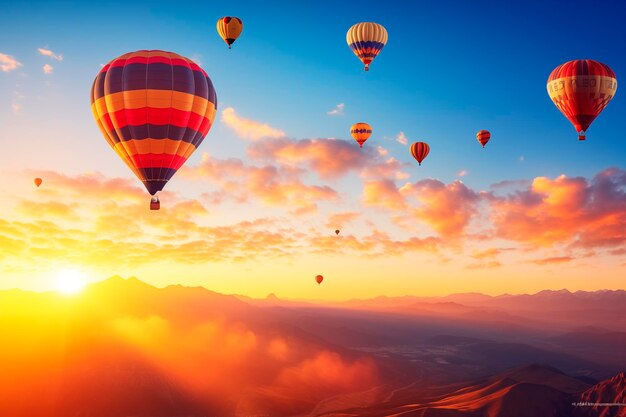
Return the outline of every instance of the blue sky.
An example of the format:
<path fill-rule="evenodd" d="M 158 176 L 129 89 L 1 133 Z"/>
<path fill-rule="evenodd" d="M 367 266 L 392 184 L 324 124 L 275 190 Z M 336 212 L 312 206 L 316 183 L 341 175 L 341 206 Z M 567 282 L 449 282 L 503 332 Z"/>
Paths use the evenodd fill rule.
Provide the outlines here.
<path fill-rule="evenodd" d="M 219 107 L 234 106 L 240 114 L 270 123 L 293 137 L 347 137 L 350 124 L 367 120 L 375 129 L 371 142 L 385 143 L 399 159 L 411 160 L 403 146 L 385 140 L 403 131 L 409 139 L 429 141 L 432 151 L 428 161 L 428 174 L 449 181 L 461 168 L 471 172 L 466 180 L 484 186 L 494 179 L 515 178 L 531 175 L 588 175 L 626 160 L 620 117 L 625 108 L 619 94 L 592 126 L 586 143 L 577 143 L 573 129 L 552 104 L 545 90 L 545 80 L 554 66 L 573 58 L 593 58 L 609 64 L 619 77 L 626 68 L 626 28 L 622 24 L 625 11 L 618 1 L 592 7 L 586 2 L 519 3 L 491 2 L 380 2 L 292 4 L 288 2 L 153 2 L 116 2 L 115 3 L 21 2 L 3 6 L 3 24 L 0 30 L 1 50 L 22 62 L 29 79 L 17 80 L 3 76 L 0 82 L 4 91 L 17 82 L 28 97 L 43 93 L 42 76 L 35 71 L 45 62 L 35 49 L 44 46 L 63 53 L 65 60 L 56 66 L 53 81 L 57 86 L 42 99 L 52 114 L 69 112 L 81 115 L 78 126 L 62 128 L 97 136 L 85 107 L 90 84 L 100 65 L 127 51 L 145 48 L 170 50 L 198 58 L 217 86 Z M 345 43 L 345 32 L 352 23 L 373 20 L 387 26 L 390 41 L 366 74 Z M 244 33 L 230 52 L 215 33 L 214 21 L 222 15 L 238 15 L 245 21 Z M 217 142 L 221 129 L 216 125 L 203 146 L 214 155 L 231 155 L 230 145 Z M 475 145 L 474 133 L 484 127 L 494 134 L 485 153 Z M 341 102 L 346 104 L 345 117 L 330 118 L 325 113 Z M 5 104 L 0 117 L 9 117 Z"/>

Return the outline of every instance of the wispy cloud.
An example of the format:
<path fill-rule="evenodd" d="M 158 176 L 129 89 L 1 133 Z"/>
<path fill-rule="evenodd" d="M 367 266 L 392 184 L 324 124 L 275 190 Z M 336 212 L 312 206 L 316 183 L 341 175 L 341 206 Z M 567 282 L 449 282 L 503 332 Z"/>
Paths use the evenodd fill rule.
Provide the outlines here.
<path fill-rule="evenodd" d="M 60 54 L 55 54 L 52 50 L 45 48 L 38 48 L 38 51 L 41 55 L 46 56 L 58 61 L 63 61 L 63 56 Z"/>
<path fill-rule="evenodd" d="M 270 126 L 270 125 L 241 117 L 237 115 L 233 107 L 227 107 L 222 112 L 221 120 L 239 136 L 244 139 L 257 140 L 264 138 L 280 138 L 286 136 L 285 132 Z"/>
<path fill-rule="evenodd" d="M 2 53 L 0 53 L 0 70 L 4 72 L 9 72 L 14 70 L 23 65 L 18 61 L 13 56 Z"/>
<path fill-rule="evenodd" d="M 460 170 L 457 174 L 457 176 L 461 177 L 465 177 L 468 173 L 468 171 L 464 169 Z"/>
<path fill-rule="evenodd" d="M 404 132 L 400 132 L 396 137 L 395 140 L 399 143 L 403 145 L 407 145 L 409 139 L 405 136 Z"/>
<path fill-rule="evenodd" d="M 336 105 L 335 108 L 327 112 L 328 115 L 335 116 L 339 116 L 344 114 L 345 105 L 344 103 L 340 103 Z"/>
<path fill-rule="evenodd" d="M 53 73 L 54 68 L 50 65 L 49 64 L 45 64 L 42 69 L 44 73 L 45 74 L 49 74 Z"/>

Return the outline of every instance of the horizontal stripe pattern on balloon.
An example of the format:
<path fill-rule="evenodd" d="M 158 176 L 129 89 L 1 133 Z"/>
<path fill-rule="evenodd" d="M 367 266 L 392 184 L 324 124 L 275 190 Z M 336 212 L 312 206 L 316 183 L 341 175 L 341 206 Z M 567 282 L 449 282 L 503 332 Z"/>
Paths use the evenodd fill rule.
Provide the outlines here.
<path fill-rule="evenodd" d="M 491 135 L 489 131 L 485 130 L 480 130 L 476 135 L 478 142 L 482 145 L 483 149 L 488 142 L 489 142 Z"/>
<path fill-rule="evenodd" d="M 372 129 L 370 125 L 366 123 L 361 122 L 353 125 L 350 131 L 352 136 L 359 144 L 362 149 L 363 145 L 371 135 Z"/>
<path fill-rule="evenodd" d="M 102 68 L 94 81 L 91 93 L 91 105 L 95 120 L 107 141 L 144 184 L 151 194 L 161 190 L 165 184 L 201 143 L 211 128 L 217 109 L 217 97 L 212 83 L 206 72 L 191 60 L 171 52 L 161 51 L 138 51 L 120 56 Z"/>
<path fill-rule="evenodd" d="M 347 43 L 355 55 L 363 62 L 365 71 L 369 71 L 369 66 L 375 57 L 378 55 L 385 45 L 388 39 L 388 35 L 386 30 L 382 25 L 371 22 L 362 22 L 354 25 L 349 29 L 346 35 L 346 39 Z"/>

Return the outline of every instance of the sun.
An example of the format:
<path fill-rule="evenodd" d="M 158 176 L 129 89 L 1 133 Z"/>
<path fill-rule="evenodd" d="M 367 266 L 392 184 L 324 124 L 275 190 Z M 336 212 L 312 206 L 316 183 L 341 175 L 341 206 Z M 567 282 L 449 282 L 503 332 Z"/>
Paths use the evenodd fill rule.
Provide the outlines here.
<path fill-rule="evenodd" d="M 56 284 L 57 290 L 61 293 L 69 295 L 76 294 L 82 290 L 86 283 L 86 279 L 85 274 L 77 270 L 71 269 L 64 269 L 58 272 Z"/>

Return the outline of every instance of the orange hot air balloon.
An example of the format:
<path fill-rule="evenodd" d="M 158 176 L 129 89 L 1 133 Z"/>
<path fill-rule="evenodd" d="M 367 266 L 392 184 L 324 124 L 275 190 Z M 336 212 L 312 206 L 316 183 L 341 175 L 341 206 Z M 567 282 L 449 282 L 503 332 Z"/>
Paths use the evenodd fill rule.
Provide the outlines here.
<path fill-rule="evenodd" d="M 323 279 L 324 279 L 322 275 L 317 275 L 315 278 L 315 279 L 318 284 L 318 285 L 322 283 Z"/>
<path fill-rule="evenodd" d="M 338 230 L 335 230 L 335 234 L 338 235 L 339 235 L 340 231 L 341 230 L 336 229 Z"/>
<path fill-rule="evenodd" d="M 351 134 L 354 139 L 358 142 L 361 148 L 365 142 L 370 136 L 372 132 L 371 126 L 366 123 L 360 122 L 355 124 L 351 128 Z"/>
<path fill-rule="evenodd" d="M 418 162 L 421 167 L 421 163 L 426 157 L 429 154 L 430 148 L 428 144 L 424 142 L 415 142 L 410 146 L 410 151 L 412 155 Z"/>
<path fill-rule="evenodd" d="M 42 179 L 40 178 L 35 178 L 34 181 L 34 185 L 35 183 L 36 187 L 39 187 L 42 183 Z"/>
<path fill-rule="evenodd" d="M 223 40 L 227 43 L 230 50 L 232 45 L 242 32 L 243 26 L 242 20 L 236 17 L 225 16 L 219 19 L 216 26 L 218 33 Z"/>
<path fill-rule="evenodd" d="M 579 140 L 585 140 L 586 131 L 594 120 L 608 104 L 614 96 L 617 88 L 617 81 L 614 72 L 606 65 L 594 60 L 574 60 L 565 63 L 555 68 L 550 75 L 547 82 L 547 90 L 550 97 L 556 106 L 572 123 L 579 135 Z"/>
<path fill-rule="evenodd" d="M 157 50 L 143 50 L 126 54 L 114 59 L 102 68 L 94 80 L 91 93 L 91 107 L 97 125 L 108 143 L 144 185 L 152 197 L 150 205 L 151 210 L 158 210 L 160 206 L 156 193 L 160 191 L 203 141 L 211 128 L 217 109 L 216 92 L 208 74 L 193 61 L 175 53 Z"/>
<path fill-rule="evenodd" d="M 489 131 L 485 130 L 480 130 L 476 135 L 478 142 L 482 145 L 483 149 L 488 142 L 489 142 L 491 135 Z"/>

